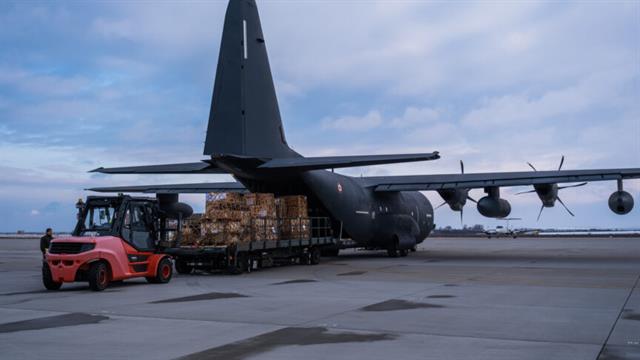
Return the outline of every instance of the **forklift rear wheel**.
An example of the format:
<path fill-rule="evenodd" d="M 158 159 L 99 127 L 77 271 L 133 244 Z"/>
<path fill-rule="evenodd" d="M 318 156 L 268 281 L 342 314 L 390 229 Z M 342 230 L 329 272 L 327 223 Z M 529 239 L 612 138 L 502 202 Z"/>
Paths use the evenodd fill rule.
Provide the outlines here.
<path fill-rule="evenodd" d="M 89 285 L 92 291 L 102 291 L 108 286 L 109 282 L 109 274 L 107 266 L 103 261 L 98 261 L 91 264 L 89 271 Z"/>
<path fill-rule="evenodd" d="M 168 257 L 164 257 L 158 264 L 157 268 L 156 275 L 152 277 L 146 277 L 146 280 L 150 283 L 168 283 L 171 279 L 173 272 L 173 265 L 171 261 Z"/>
<path fill-rule="evenodd" d="M 62 285 L 62 283 L 53 281 L 51 271 L 47 263 L 43 263 L 42 272 L 42 277 L 43 283 L 46 289 L 49 290 L 59 290 Z"/>
<path fill-rule="evenodd" d="M 175 267 L 176 271 L 180 274 L 191 274 L 194 268 L 193 266 L 187 264 L 187 261 L 182 259 L 176 259 L 175 263 Z"/>

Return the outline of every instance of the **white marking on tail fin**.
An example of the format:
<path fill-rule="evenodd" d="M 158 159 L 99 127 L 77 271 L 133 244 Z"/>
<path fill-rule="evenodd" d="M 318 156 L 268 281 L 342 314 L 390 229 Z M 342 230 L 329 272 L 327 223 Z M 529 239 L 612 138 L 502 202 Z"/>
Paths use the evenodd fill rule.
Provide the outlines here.
<path fill-rule="evenodd" d="M 245 61 L 248 57 L 247 40 L 247 25 L 246 20 L 243 20 L 243 41 L 244 53 L 244 57 Z"/>

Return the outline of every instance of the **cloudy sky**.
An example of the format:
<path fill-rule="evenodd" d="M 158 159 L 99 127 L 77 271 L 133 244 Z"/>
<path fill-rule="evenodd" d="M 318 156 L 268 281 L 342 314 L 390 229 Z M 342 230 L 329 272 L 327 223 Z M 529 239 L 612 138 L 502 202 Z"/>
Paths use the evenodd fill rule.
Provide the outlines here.
<path fill-rule="evenodd" d="M 364 175 L 458 173 L 460 159 L 465 161 L 466 172 L 528 170 L 527 160 L 540 169 L 556 169 L 562 155 L 566 156 L 565 168 L 640 167 L 640 2 L 535 2 L 325 1 L 261 1 L 259 8 L 287 137 L 292 146 L 307 156 L 440 151 L 442 159 L 433 162 L 349 169 L 344 174 Z M 201 158 L 226 1 L 99 2 L 1 2 L 0 7 L 0 231 L 39 230 L 51 225 L 59 231 L 73 228 L 75 200 L 88 194 L 81 189 L 92 186 L 228 180 L 225 176 L 106 176 L 86 173 L 95 167 L 195 161 Z M 512 215 L 524 218 L 517 226 L 548 227 L 639 227 L 639 207 L 625 217 L 612 214 L 605 203 L 616 183 L 596 183 L 560 192 L 562 198 L 577 215 L 574 219 L 560 207 L 545 210 L 539 223 L 535 220 L 540 204 L 535 194 L 513 196 L 524 188 L 504 189 L 505 197 L 513 203 Z M 458 214 L 445 207 L 436 210 L 436 224 L 459 226 Z M 472 205 L 465 211 L 465 223 L 495 226 L 499 222 L 481 217 Z M 629 181 L 626 186 L 639 202 L 640 181 Z M 203 196 L 188 196 L 197 211 L 202 208 Z M 426 194 L 435 206 L 442 201 L 436 194 Z M 480 198 L 483 191 L 474 189 L 472 196 Z"/>

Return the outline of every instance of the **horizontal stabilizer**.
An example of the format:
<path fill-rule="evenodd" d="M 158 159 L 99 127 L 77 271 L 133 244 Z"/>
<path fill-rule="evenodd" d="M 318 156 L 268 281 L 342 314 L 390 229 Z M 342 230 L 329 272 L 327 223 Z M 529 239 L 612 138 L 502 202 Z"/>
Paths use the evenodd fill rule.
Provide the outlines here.
<path fill-rule="evenodd" d="M 259 169 L 269 169 L 292 170 L 303 171 L 321 169 L 341 168 L 350 167 L 374 165 L 397 163 L 423 161 L 440 159 L 437 151 L 432 153 L 406 154 L 382 155 L 341 156 L 327 157 L 320 157 L 278 158 L 268 161 L 260 166 Z"/>
<path fill-rule="evenodd" d="M 197 174 L 201 173 L 205 174 L 223 174 L 227 172 L 217 167 L 206 162 L 200 161 L 202 162 L 155 165 L 123 167 L 106 168 L 102 167 L 89 171 L 107 174 Z"/>
<path fill-rule="evenodd" d="M 90 188 L 85 190 L 97 192 L 122 193 L 197 193 L 220 192 L 246 192 L 247 190 L 241 183 L 235 182 L 220 182 L 216 183 L 205 183 L 183 184 L 153 185 L 128 186 L 106 187 Z"/>

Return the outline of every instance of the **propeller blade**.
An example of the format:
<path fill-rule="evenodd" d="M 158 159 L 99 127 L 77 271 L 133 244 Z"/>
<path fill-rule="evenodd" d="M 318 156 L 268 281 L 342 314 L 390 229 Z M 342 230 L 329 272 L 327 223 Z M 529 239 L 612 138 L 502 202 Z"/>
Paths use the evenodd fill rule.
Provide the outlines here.
<path fill-rule="evenodd" d="M 460 160 L 461 174 L 464 174 L 464 164 L 462 160 Z"/>
<path fill-rule="evenodd" d="M 557 199 L 570 215 L 575 217 L 575 216 L 568 208 L 564 203 L 558 196 Z"/>
<path fill-rule="evenodd" d="M 537 170 L 531 163 L 527 162 L 527 163 L 534 171 L 538 171 Z"/>
<path fill-rule="evenodd" d="M 537 220 L 538 222 L 544 209 L 544 204 L 542 205 L 541 206 L 539 213 L 537 217 Z"/>
<path fill-rule="evenodd" d="M 434 210 L 439 208 L 448 203 L 446 201 L 437 206 Z"/>
<path fill-rule="evenodd" d="M 558 170 L 561 170 L 562 167 L 565 159 L 564 155 L 562 155 L 561 160 L 559 165 Z"/>
<path fill-rule="evenodd" d="M 524 191 L 516 193 L 515 195 L 519 195 L 522 194 L 535 192 L 537 190 L 533 189 L 535 190 Z"/>
<path fill-rule="evenodd" d="M 460 212 L 460 216 L 461 226 L 462 227 L 464 226 L 463 217 L 463 209 L 465 208 L 461 208 Z"/>
<path fill-rule="evenodd" d="M 477 200 L 474 199 L 468 195 L 467 194 L 467 199 L 477 204 Z"/>
<path fill-rule="evenodd" d="M 570 188 L 574 187 L 578 187 L 583 186 L 587 184 L 587 182 L 583 182 L 583 183 L 576 184 L 564 186 L 558 187 L 558 189 Z"/>

